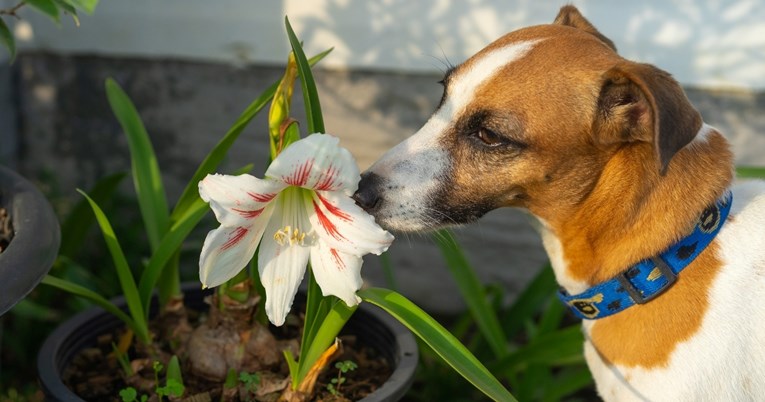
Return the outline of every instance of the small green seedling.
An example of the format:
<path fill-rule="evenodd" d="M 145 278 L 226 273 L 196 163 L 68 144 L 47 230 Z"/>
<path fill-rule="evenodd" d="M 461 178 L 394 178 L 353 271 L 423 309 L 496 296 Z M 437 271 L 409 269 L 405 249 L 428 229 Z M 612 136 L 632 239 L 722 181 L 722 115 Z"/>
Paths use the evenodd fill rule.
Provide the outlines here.
<path fill-rule="evenodd" d="M 338 369 L 338 374 L 336 378 L 331 379 L 331 383 L 327 384 L 327 389 L 332 395 L 336 396 L 340 396 L 340 389 L 342 384 L 346 382 L 346 379 L 343 375 L 358 368 L 358 365 L 354 362 L 350 360 L 336 362 L 334 367 Z"/>
<path fill-rule="evenodd" d="M 240 372 L 239 375 L 239 381 L 244 384 L 246 391 L 254 394 L 257 390 L 260 384 L 261 380 L 258 374 L 254 373 Z"/>
<path fill-rule="evenodd" d="M 136 388 L 131 387 L 127 387 L 118 392 L 122 402 L 146 402 L 148 399 L 148 395 L 141 395 L 139 399 Z"/>
<path fill-rule="evenodd" d="M 176 356 L 173 356 L 170 361 L 167 371 L 165 386 L 160 386 L 159 375 L 164 368 L 161 362 L 155 360 L 152 367 L 153 367 L 155 378 L 155 390 L 160 402 L 162 401 L 164 396 L 170 396 L 181 397 L 185 391 L 185 387 L 180 376 L 180 368 L 178 360 Z"/>

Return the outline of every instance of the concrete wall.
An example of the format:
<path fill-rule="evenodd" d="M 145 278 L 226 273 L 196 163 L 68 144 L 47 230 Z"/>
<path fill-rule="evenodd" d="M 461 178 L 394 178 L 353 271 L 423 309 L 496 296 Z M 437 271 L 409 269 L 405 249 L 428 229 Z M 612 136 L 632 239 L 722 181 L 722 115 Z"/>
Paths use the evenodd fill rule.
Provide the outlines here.
<path fill-rule="evenodd" d="M 505 33 L 525 26 L 551 22 L 564 1 L 500 0 L 434 0 L 430 1 L 386 0 L 353 1 L 349 0 L 232 0 L 220 1 L 198 0 L 103 0 L 92 17 L 83 17 L 79 29 L 66 20 L 59 29 L 39 16 L 32 16 L 33 29 L 24 29 L 26 39 L 22 44 L 30 48 L 67 52 L 158 57 L 175 57 L 243 64 L 282 63 L 286 42 L 282 17 L 288 15 L 310 54 L 334 46 L 335 51 L 326 66 L 340 68 L 433 72 L 442 68 L 442 59 L 460 62 Z M 573 0 L 574 4 L 607 36 L 615 42 L 625 57 L 650 62 L 673 73 L 681 83 L 696 87 L 731 87 L 749 89 L 765 89 L 765 9 L 759 0 L 659 0 L 635 1 Z"/>
<path fill-rule="evenodd" d="M 224 3 L 198 0 L 103 0 L 94 17 L 84 17 L 78 30 L 65 21 L 60 29 L 34 16 L 15 26 L 25 50 L 12 68 L 0 67 L 0 157 L 17 160 L 20 171 L 74 200 L 75 188 L 89 188 L 100 176 L 129 168 L 127 144 L 106 103 L 103 87 L 105 77 L 114 77 L 134 100 L 154 142 L 170 199 L 174 200 L 197 165 L 251 100 L 281 75 L 280 65 L 287 52 L 281 17 L 287 12 L 311 54 L 335 45 L 336 49 L 316 73 L 328 131 L 340 137 L 364 169 L 394 144 L 416 131 L 427 119 L 441 95 L 439 58 L 458 63 L 499 35 L 520 26 L 552 20 L 560 4 L 548 2 L 518 1 L 416 2 L 400 0 L 314 2 L 229 0 Z M 765 95 L 757 90 L 765 88 L 762 45 L 763 8 L 750 1 L 654 1 L 629 3 L 574 1 L 628 57 L 653 62 L 675 74 L 686 85 L 688 94 L 710 124 L 717 126 L 732 139 L 739 163 L 765 165 Z M 459 231 L 459 239 L 483 281 L 498 284 L 514 295 L 547 260 L 525 214 L 502 209 Z M 439 253 L 425 235 L 400 236 L 390 253 L 401 291 L 436 312 L 456 312 L 463 306 Z M 227 172 L 251 162 L 261 174 L 267 152 L 265 120 L 261 116 L 247 129 L 220 171 Z M 362 272 L 372 284 L 385 285 L 379 260 L 370 257 Z M 208 220 L 194 236 L 199 241 L 215 223 Z M 190 242 L 188 254 L 198 252 Z M 303 119 L 299 106 L 294 115 Z"/>

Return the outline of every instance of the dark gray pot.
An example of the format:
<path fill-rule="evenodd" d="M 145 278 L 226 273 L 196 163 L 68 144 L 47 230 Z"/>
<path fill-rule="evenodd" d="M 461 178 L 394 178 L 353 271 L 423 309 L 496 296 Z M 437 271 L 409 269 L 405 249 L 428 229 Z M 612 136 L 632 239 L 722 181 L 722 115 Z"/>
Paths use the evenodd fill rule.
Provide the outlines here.
<path fill-rule="evenodd" d="M 57 255 L 60 243 L 60 230 L 58 221 L 48 201 L 34 185 L 11 170 L 0 166 L 0 206 L 4 207 L 10 215 L 14 231 L 14 236 L 6 250 L 0 254 L 0 284 L 3 288 L 0 292 L 0 315 L 2 315 L 30 292 L 49 271 Z"/>
<path fill-rule="evenodd" d="M 360 342 L 374 349 L 387 360 L 394 370 L 387 382 L 361 401 L 369 402 L 400 401 L 411 386 L 418 361 L 418 347 L 411 332 L 381 309 L 364 302 L 359 308 L 345 326 L 342 333 L 356 335 Z M 77 315 L 63 323 L 46 339 L 39 352 L 37 361 L 39 381 L 47 401 L 57 402 L 84 401 L 64 385 L 61 374 L 76 354 L 84 348 L 96 345 L 96 340 L 98 336 L 123 326 L 122 322 L 112 315 L 99 308 L 92 308 Z M 184 295 L 186 306 L 199 311 L 209 308 L 202 300 L 209 291 L 202 291 L 198 283 L 184 285 Z M 121 308 L 127 308 L 122 297 L 114 301 Z"/>

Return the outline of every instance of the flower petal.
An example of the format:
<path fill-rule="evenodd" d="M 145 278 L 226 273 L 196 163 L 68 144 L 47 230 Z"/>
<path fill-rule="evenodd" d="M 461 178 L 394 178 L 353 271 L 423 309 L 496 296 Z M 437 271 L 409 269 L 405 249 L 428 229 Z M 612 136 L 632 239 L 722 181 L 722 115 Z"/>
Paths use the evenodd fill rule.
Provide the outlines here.
<path fill-rule="evenodd" d="M 269 167 L 266 173 L 266 177 L 282 181 L 287 184 L 305 188 L 326 191 L 343 191 L 350 196 L 356 191 L 360 176 L 359 170 L 353 157 L 347 150 L 339 146 L 339 139 L 327 134 L 312 134 L 304 139 L 294 142 L 278 155 Z"/>
<path fill-rule="evenodd" d="M 354 201 L 341 193 L 316 191 L 309 207 L 315 212 L 310 217 L 313 228 L 319 238 L 331 247 L 360 257 L 368 253 L 373 253 L 378 255 L 387 250 L 394 239 L 392 235 L 377 225 L 373 217 L 356 205 Z"/>
<path fill-rule="evenodd" d="M 199 279 L 205 288 L 214 287 L 220 285 L 233 277 L 245 267 L 254 254 L 263 233 L 264 225 L 254 225 L 247 227 L 235 227 L 231 228 L 222 226 L 209 232 L 202 247 L 199 264 Z"/>
<path fill-rule="evenodd" d="M 273 218 L 268 223 L 261 245 L 258 258 L 258 263 L 260 278 L 266 292 L 266 313 L 272 323 L 278 326 L 283 324 L 292 304 L 299 285 L 304 275 L 310 252 L 310 239 L 301 237 L 310 227 L 301 192 L 306 190 L 291 188 L 280 194 L 276 201 Z M 308 243 L 303 246 L 303 239 Z"/>
<path fill-rule="evenodd" d="M 287 186 L 283 183 L 275 180 L 259 179 L 247 174 L 237 176 L 216 174 L 206 176 L 199 184 L 199 190 L 201 198 L 210 205 L 222 226 L 231 227 L 248 226 L 252 224 L 252 220 L 258 217 L 263 211 L 266 205 L 274 199 L 278 193 Z"/>
<path fill-rule="evenodd" d="M 361 300 L 355 293 L 361 288 L 363 281 L 360 274 L 362 262 L 362 258 L 351 254 L 346 253 L 330 247 L 325 243 L 319 240 L 318 244 L 311 249 L 311 263 L 312 271 L 317 282 L 321 289 L 324 296 L 333 295 L 341 299 L 349 306 L 357 305 Z"/>

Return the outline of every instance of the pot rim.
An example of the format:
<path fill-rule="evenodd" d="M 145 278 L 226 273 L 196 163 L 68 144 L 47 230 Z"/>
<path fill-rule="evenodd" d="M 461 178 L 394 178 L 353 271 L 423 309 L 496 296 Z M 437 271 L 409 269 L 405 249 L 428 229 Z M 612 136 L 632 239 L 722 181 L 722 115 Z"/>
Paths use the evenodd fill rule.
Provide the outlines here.
<path fill-rule="evenodd" d="M 12 220 L 14 236 L 7 249 L 0 253 L 0 278 L 4 291 L 0 293 L 0 317 L 22 299 L 38 284 L 51 268 L 57 256 L 60 244 L 60 227 L 56 216 L 50 204 L 44 196 L 31 182 L 10 169 L 0 166 L 0 205 L 8 210 Z"/>

